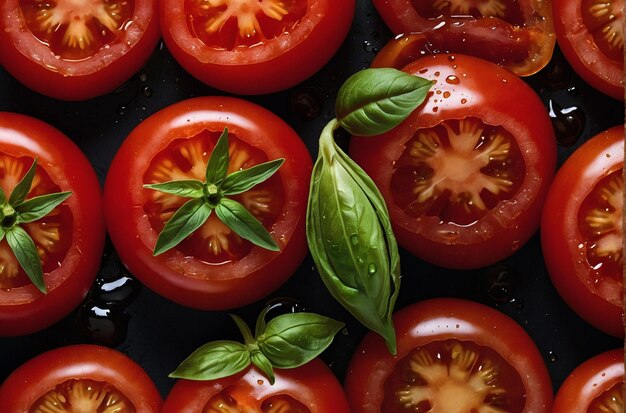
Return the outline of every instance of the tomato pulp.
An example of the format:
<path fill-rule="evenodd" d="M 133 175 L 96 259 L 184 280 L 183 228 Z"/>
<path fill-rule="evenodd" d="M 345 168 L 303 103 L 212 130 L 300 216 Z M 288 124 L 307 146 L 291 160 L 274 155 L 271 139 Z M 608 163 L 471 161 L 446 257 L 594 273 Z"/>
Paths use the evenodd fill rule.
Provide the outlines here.
<path fill-rule="evenodd" d="M 537 230 L 542 206 L 556 166 L 556 143 L 551 123 L 542 102 L 529 86 L 510 72 L 496 65 L 470 56 L 441 54 L 424 57 L 406 67 L 404 71 L 435 81 L 434 85 L 425 102 L 411 114 L 407 120 L 388 133 L 370 138 L 352 138 L 349 150 L 351 156 L 373 179 L 385 199 L 399 244 L 424 260 L 448 268 L 475 268 L 490 265 L 509 256 L 519 249 Z"/>
<path fill-rule="evenodd" d="M 306 255 L 305 214 L 312 161 L 306 148 L 298 136 L 287 124 L 267 110 L 241 99 L 222 97 L 207 97 L 187 100 L 173 105 L 146 119 L 127 138 L 113 160 L 105 185 L 105 216 L 111 238 L 122 260 L 133 274 L 149 287 L 173 301 L 199 309 L 223 309 L 237 307 L 260 299 L 276 289 L 292 275 Z M 177 179 L 203 179 L 208 159 L 216 142 L 225 127 L 229 130 L 230 171 L 249 168 L 260 163 L 284 157 L 285 161 L 276 175 L 235 198 L 266 227 L 281 250 L 277 252 L 255 246 L 240 237 L 212 214 L 202 226 L 175 248 L 156 256 L 152 254 L 157 237 L 166 222 L 187 199 L 144 188 L 145 184 L 161 183 Z"/>

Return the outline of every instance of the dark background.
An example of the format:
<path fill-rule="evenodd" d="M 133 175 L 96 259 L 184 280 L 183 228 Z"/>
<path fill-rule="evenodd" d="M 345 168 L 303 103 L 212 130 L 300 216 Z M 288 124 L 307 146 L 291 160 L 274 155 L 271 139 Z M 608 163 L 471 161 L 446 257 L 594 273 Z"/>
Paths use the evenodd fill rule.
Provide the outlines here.
<path fill-rule="evenodd" d="M 19 338 L 0 338 L 0 380 L 25 361 L 46 350 L 69 344 L 95 342 L 107 344 L 127 354 L 145 368 L 165 397 L 175 380 L 166 377 L 185 357 L 202 344 L 215 339 L 240 339 L 235 326 L 226 313 L 197 311 L 174 304 L 144 288 L 121 270 L 110 248 L 98 280 L 100 284 L 121 278 L 125 285 L 106 295 L 96 293 L 79 309 L 55 325 L 39 333 Z M 556 390 L 568 373 L 581 362 L 601 352 L 622 346 L 622 340 L 610 337 L 583 322 L 562 301 L 547 277 L 537 235 L 514 255 L 496 266 L 475 271 L 451 271 L 425 264 L 401 250 L 403 285 L 396 308 L 431 297 L 459 297 L 482 302 L 507 314 L 523 326 L 536 342 L 550 371 Z M 39 118 L 60 129 L 77 143 L 91 161 L 102 183 L 117 148 L 132 129 L 142 120 L 161 108 L 192 96 L 225 95 L 196 81 L 175 62 L 161 43 L 145 68 L 115 93 L 83 102 L 62 102 L 39 95 L 25 88 L 0 68 L 0 110 L 22 113 Z M 317 152 L 317 139 L 322 128 L 334 115 L 334 97 L 338 88 L 350 74 L 367 67 L 377 52 L 392 36 L 369 1 L 358 0 L 356 16 L 346 41 L 331 62 L 312 78 L 287 91 L 248 99 L 265 106 L 289 123 L 301 135 L 314 157 Z M 543 99 L 555 122 L 559 138 L 559 164 L 585 140 L 606 128 L 623 122 L 623 104 L 598 93 L 576 77 L 557 51 L 550 66 L 528 80 Z M 350 356 L 366 331 L 330 297 L 320 280 L 309 255 L 292 279 L 267 299 L 277 299 L 278 311 L 289 311 L 294 307 L 304 308 L 345 321 L 348 326 L 322 356 L 339 378 L 343 378 Z M 235 311 L 251 324 L 266 300 Z M 107 311 L 108 317 L 97 316 Z"/>

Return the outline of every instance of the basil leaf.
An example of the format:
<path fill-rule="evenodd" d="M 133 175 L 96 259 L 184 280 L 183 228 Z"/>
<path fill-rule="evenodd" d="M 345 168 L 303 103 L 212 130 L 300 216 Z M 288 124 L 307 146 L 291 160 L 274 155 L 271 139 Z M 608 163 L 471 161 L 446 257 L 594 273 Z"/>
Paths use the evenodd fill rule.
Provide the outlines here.
<path fill-rule="evenodd" d="M 253 364 L 264 373 L 264 374 L 269 380 L 270 384 L 274 385 L 275 381 L 275 377 L 272 364 L 269 360 L 263 353 L 257 351 L 252 353 L 251 358 Z"/>
<path fill-rule="evenodd" d="M 37 162 L 37 158 L 35 158 L 31 166 L 27 172 L 18 183 L 13 190 L 9 198 L 9 203 L 14 207 L 16 207 L 24 201 L 29 192 L 31 188 L 33 179 L 35 174 Z"/>
<path fill-rule="evenodd" d="M 228 137 L 228 131 L 226 127 L 217 142 L 212 152 L 207 165 L 206 174 L 206 184 L 214 184 L 218 186 L 222 183 L 227 174 L 229 162 Z"/>
<path fill-rule="evenodd" d="M 155 256 L 165 252 L 177 245 L 184 239 L 205 223 L 212 211 L 211 207 L 205 203 L 204 199 L 192 199 L 179 208 L 168 221 L 159 235 L 153 253 Z"/>
<path fill-rule="evenodd" d="M 364 69 L 351 76 L 339 89 L 336 102 L 336 115 L 342 127 L 352 134 L 359 136 L 373 136 L 389 131 L 407 118 L 409 114 L 423 102 L 433 84 L 431 81 L 391 68 Z"/>
<path fill-rule="evenodd" d="M 265 319 L 266 316 L 271 307 L 269 304 L 268 306 L 264 307 L 260 314 L 259 315 L 256 321 L 255 330 L 255 337 L 259 337 L 265 330 L 267 325 Z"/>
<path fill-rule="evenodd" d="M 29 223 L 42 218 L 67 199 L 72 193 L 70 192 L 60 192 L 51 194 L 43 195 L 31 198 L 18 205 L 15 209 L 18 214 L 17 223 Z"/>
<path fill-rule="evenodd" d="M 13 226 L 12 228 L 5 230 L 8 244 L 21 266 L 24 270 L 31 281 L 42 293 L 47 294 L 47 289 L 43 277 L 43 272 L 40 258 L 35 244 L 29 235 L 20 226 Z"/>
<path fill-rule="evenodd" d="M 0 206 L 5 204 L 7 199 L 6 200 L 6 195 L 4 191 L 1 187 L 0 189 Z"/>
<path fill-rule="evenodd" d="M 275 368 L 294 368 L 309 362 L 323 352 L 331 343 L 335 335 L 344 325 L 340 322 L 317 314 L 301 312 L 281 315 L 274 318 L 269 321 L 263 333 L 258 336 L 257 340 L 260 351 L 266 356 Z"/>
<path fill-rule="evenodd" d="M 219 204 L 216 206 L 215 211 L 220 220 L 231 229 L 240 236 L 258 246 L 273 251 L 279 251 L 280 249 L 273 239 L 270 234 L 256 218 L 238 202 L 228 198 L 222 198 Z"/>
<path fill-rule="evenodd" d="M 251 359 L 249 350 L 244 344 L 232 341 L 223 340 L 208 343 L 195 350 L 191 355 L 180 364 L 174 372 L 170 373 L 169 377 L 174 378 L 182 378 L 192 380 L 212 380 L 230 376 L 241 371 L 250 365 Z"/>
<path fill-rule="evenodd" d="M 362 169 L 347 156 L 334 142 L 333 133 L 339 122 L 333 119 L 322 133 L 318 158 L 313 170 L 307 214 L 307 239 L 312 256 L 324 283 L 334 297 L 364 325 L 383 336 L 390 351 L 396 353 L 396 339 L 391 317 L 400 286 L 398 247 L 391 226 L 384 200 L 375 185 Z"/>
<path fill-rule="evenodd" d="M 179 180 L 153 184 L 147 184 L 142 187 L 155 190 L 165 193 L 182 197 L 195 198 L 200 198 L 204 196 L 203 187 L 203 182 L 199 180 Z"/>
<path fill-rule="evenodd" d="M 281 167 L 284 162 L 283 158 L 263 163 L 244 170 L 234 172 L 227 176 L 224 181 L 221 188 L 224 195 L 234 195 L 242 193 L 250 189 L 260 183 L 268 179 Z"/>
<path fill-rule="evenodd" d="M 4 228 L 0 226 L 0 241 L 2 241 L 5 237 L 6 232 L 5 232 Z"/>

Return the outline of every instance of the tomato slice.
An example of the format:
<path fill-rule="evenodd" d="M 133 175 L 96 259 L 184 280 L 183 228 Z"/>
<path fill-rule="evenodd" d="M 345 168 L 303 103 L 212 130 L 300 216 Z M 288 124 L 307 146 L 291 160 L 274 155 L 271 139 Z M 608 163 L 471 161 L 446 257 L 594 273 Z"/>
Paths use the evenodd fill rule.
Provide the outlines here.
<path fill-rule="evenodd" d="M 622 126 L 616 126 L 595 136 L 586 142 L 569 157 L 558 172 L 547 198 L 542 217 L 542 247 L 548 272 L 559 293 L 575 312 L 594 326 L 610 334 L 620 337 L 624 334 L 622 321 L 623 311 L 623 281 L 622 277 L 623 259 L 623 198 L 624 194 L 623 163 L 624 140 Z"/>
<path fill-rule="evenodd" d="M 511 319 L 495 310 L 477 303 L 455 299 L 431 299 L 406 307 L 394 314 L 393 318 L 398 338 L 398 355 L 393 357 L 385 348 L 383 340 L 369 333 L 359 345 L 350 362 L 345 382 L 346 393 L 353 411 L 363 413 L 427 413 L 434 412 L 457 413 L 477 412 L 494 413 L 550 413 L 552 394 L 549 376 L 539 351 L 523 329 Z"/>
<path fill-rule="evenodd" d="M 292 86 L 311 76 L 325 64 L 339 48 L 349 29 L 354 12 L 355 0 L 334 1 L 327 0 L 168 0 L 162 4 L 161 23 L 164 39 L 168 48 L 180 64 L 195 77 L 208 85 L 230 92 L 242 94 L 259 94 L 275 92 Z"/>
<path fill-rule="evenodd" d="M 556 40 L 552 23 L 552 12 L 549 3 L 535 0 L 440 0 L 436 1 L 412 0 L 374 0 L 374 4 L 384 20 L 394 33 L 399 34 L 383 48 L 372 64 L 375 67 L 402 67 L 421 55 L 435 53 L 461 53 L 476 56 L 501 65 L 519 76 L 529 76 L 541 70 L 550 60 Z"/>
<path fill-rule="evenodd" d="M 38 92 L 53 97 L 68 100 L 81 100 L 94 97 L 114 90 L 135 73 L 144 65 L 159 39 L 158 22 L 156 18 L 156 2 L 152 0 L 9 0 L 0 5 L 0 60 L 8 71 L 25 85 Z"/>
<path fill-rule="evenodd" d="M 78 380 L 72 379 L 59 384 L 55 388 L 39 398 L 30 409 L 29 413 L 72 413 L 78 411 L 111 413 L 115 412 L 124 413 L 133 413 L 137 411 L 132 404 L 119 390 L 107 383 L 90 380 Z"/>
<path fill-rule="evenodd" d="M 566 58 L 573 68 L 585 81 L 598 90 L 618 100 L 624 100 L 623 68 L 624 34 L 623 28 L 624 14 L 624 0 L 553 0 L 552 5 L 555 21 L 555 29 L 559 46 Z"/>

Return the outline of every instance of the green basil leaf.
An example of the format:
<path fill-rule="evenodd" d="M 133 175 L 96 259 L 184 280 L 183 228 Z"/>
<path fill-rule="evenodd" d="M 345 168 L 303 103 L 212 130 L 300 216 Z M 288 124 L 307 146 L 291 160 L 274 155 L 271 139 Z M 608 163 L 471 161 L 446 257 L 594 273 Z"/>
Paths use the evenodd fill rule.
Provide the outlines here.
<path fill-rule="evenodd" d="M 260 247 L 273 251 L 279 251 L 280 249 L 273 239 L 270 234 L 257 219 L 238 202 L 228 198 L 222 198 L 220 202 L 215 209 L 216 214 L 221 221 L 241 237 Z"/>
<path fill-rule="evenodd" d="M 0 226 L 0 241 L 2 241 L 5 237 L 6 232 L 5 232 L 4 228 Z"/>
<path fill-rule="evenodd" d="M 391 352 L 396 353 L 396 339 L 391 317 L 400 286 L 399 261 L 398 249 L 384 200 L 375 185 L 362 169 L 347 156 L 334 142 L 333 132 L 339 123 L 334 119 L 321 134 L 319 155 L 313 170 L 307 214 L 307 240 L 315 263 L 324 283 L 334 297 L 364 325 L 384 337 Z"/>
<path fill-rule="evenodd" d="M 14 226 L 5 231 L 8 244 L 20 264 L 33 284 L 43 293 L 47 293 L 46 285 L 43 279 L 43 272 L 40 258 L 37 251 L 35 244 L 29 235 L 20 226 Z"/>
<path fill-rule="evenodd" d="M 256 341 L 252 334 L 248 325 L 238 315 L 230 314 L 231 317 L 235 322 L 241 334 L 244 339 L 244 343 L 248 345 L 253 345 Z"/>
<path fill-rule="evenodd" d="M 264 332 L 257 337 L 257 342 L 260 350 L 269 360 L 275 368 L 294 368 L 309 362 L 323 352 L 331 343 L 336 333 L 344 327 L 344 323 L 316 314 L 303 312 L 286 314 L 275 317 L 268 322 Z"/>
<path fill-rule="evenodd" d="M 18 214 L 17 223 L 29 223 L 40 219 L 47 215 L 55 208 L 67 199 L 72 193 L 70 192 L 58 192 L 60 193 L 55 193 L 43 195 L 31 198 L 18 205 L 15 209 Z"/>
<path fill-rule="evenodd" d="M 179 208 L 168 221 L 159 235 L 155 246 L 153 254 L 158 255 L 174 247 L 206 222 L 212 211 L 211 207 L 202 199 L 192 199 Z"/>
<path fill-rule="evenodd" d="M 230 376 L 241 371 L 250 365 L 251 359 L 250 353 L 248 349 L 244 344 L 232 341 L 223 340 L 208 343 L 195 350 L 189 357 L 182 362 L 174 372 L 170 373 L 169 377 L 174 378 L 182 378 L 192 380 L 212 380 Z"/>
<path fill-rule="evenodd" d="M 182 197 L 195 198 L 200 198 L 204 196 L 203 187 L 203 182 L 199 180 L 178 180 L 161 183 L 144 185 L 144 188 L 155 190 L 165 193 Z"/>
<path fill-rule="evenodd" d="M 338 92 L 336 103 L 336 115 L 342 127 L 352 134 L 359 136 L 371 136 L 380 134 L 392 129 L 407 118 L 409 114 L 423 102 L 433 84 L 431 81 L 391 68 L 364 69 L 351 76 L 342 86 Z"/>
<path fill-rule="evenodd" d="M 226 127 L 217 142 L 212 152 L 207 165 L 206 174 L 206 184 L 214 184 L 218 186 L 222 183 L 227 174 L 229 162 L 228 137 L 228 131 Z"/>
<path fill-rule="evenodd" d="M 256 165 L 250 168 L 234 172 L 227 176 L 224 181 L 221 188 L 224 195 L 234 195 L 242 193 L 250 189 L 260 183 L 268 179 L 281 167 L 284 162 L 283 158 L 282 158 Z"/>
<path fill-rule="evenodd" d="M 272 386 L 275 382 L 275 377 L 272 364 L 264 354 L 258 351 L 252 352 L 251 359 L 253 364 L 264 373 L 264 374 L 269 380 L 269 382 Z"/>
<path fill-rule="evenodd" d="M 31 188 L 33 179 L 35 175 L 36 168 L 37 162 L 37 158 L 35 158 L 30 168 L 18 183 L 13 190 L 9 198 L 9 204 L 15 207 L 22 203 L 25 199 L 29 192 Z"/>
<path fill-rule="evenodd" d="M 5 204 L 7 200 L 5 192 L 0 187 L 0 207 Z"/>
<path fill-rule="evenodd" d="M 256 321 L 255 330 L 255 337 L 259 337 L 265 330 L 267 325 L 265 319 L 266 316 L 271 307 L 271 305 L 267 305 L 267 306 L 263 308 Z"/>

